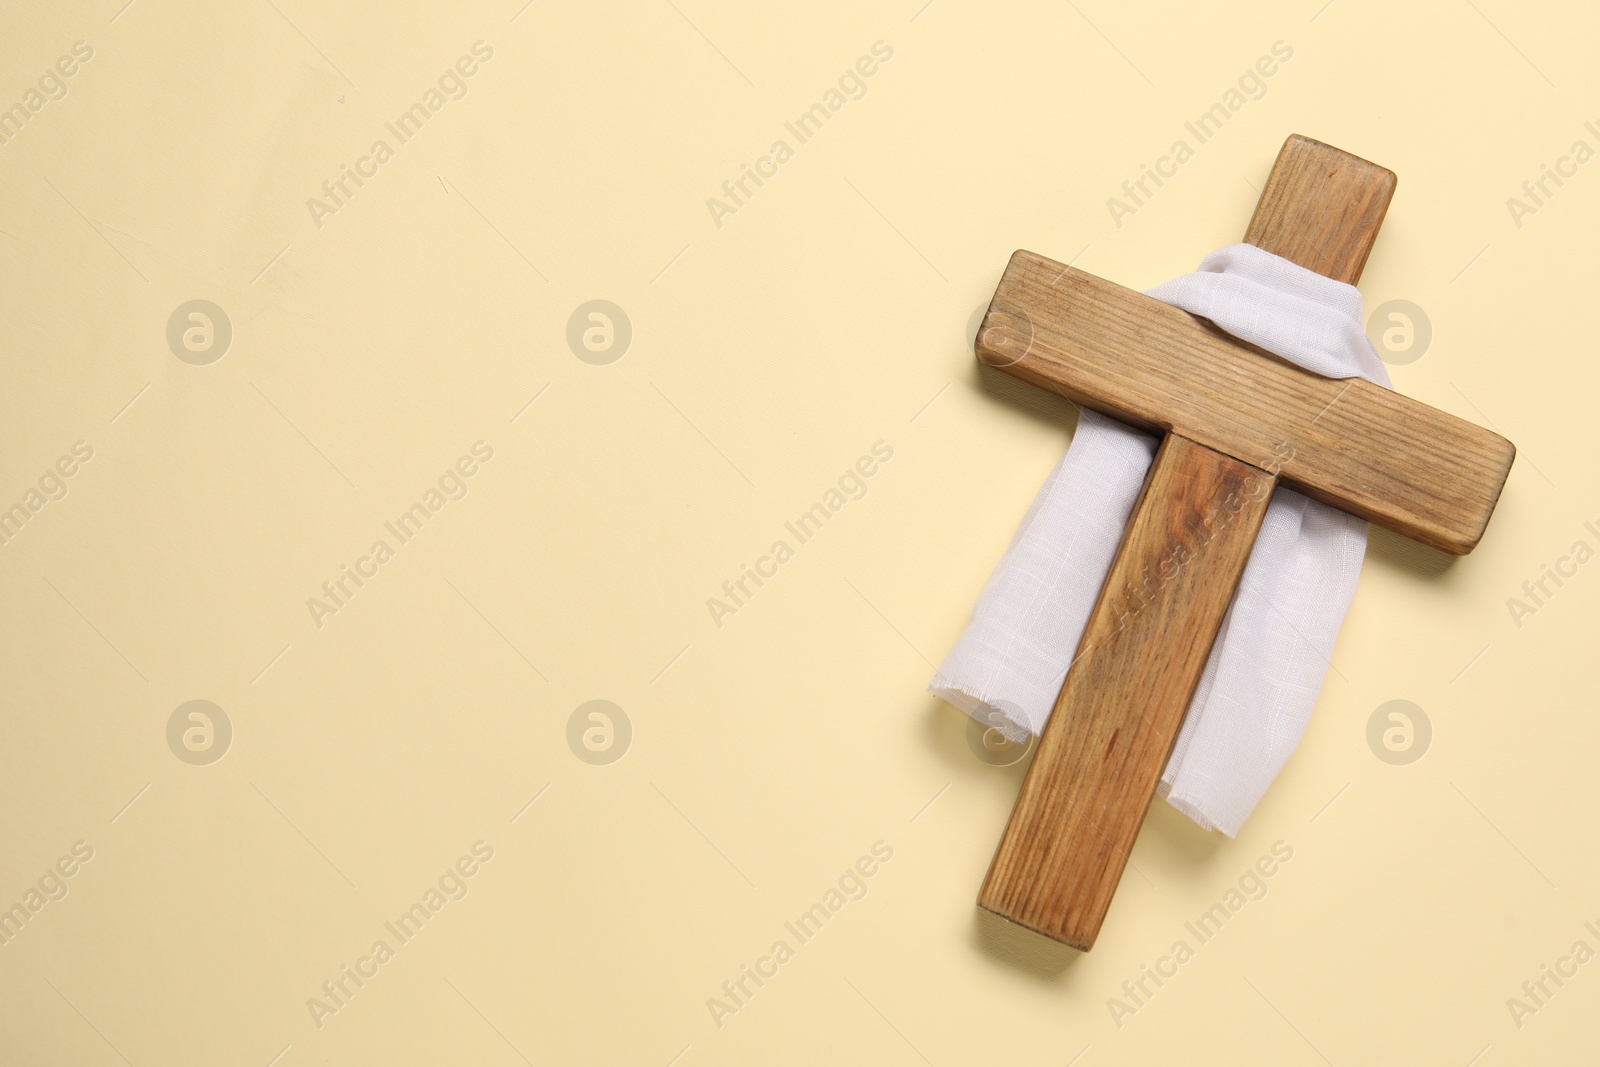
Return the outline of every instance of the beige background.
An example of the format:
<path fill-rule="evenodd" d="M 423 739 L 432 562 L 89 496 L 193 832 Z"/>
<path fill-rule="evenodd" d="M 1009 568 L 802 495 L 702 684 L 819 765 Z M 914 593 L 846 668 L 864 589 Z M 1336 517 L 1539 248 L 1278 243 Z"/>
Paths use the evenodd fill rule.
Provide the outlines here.
<path fill-rule="evenodd" d="M 10 107 L 80 39 L 95 54 L 0 152 L 1 508 L 17 504 L 78 440 L 95 454 L 0 552 L 5 720 L 0 906 L 20 901 L 79 840 L 94 854 L 0 951 L 0 1061 L 21 1064 L 698 1064 L 1577 1063 L 1595 1058 L 1600 965 L 1585 966 L 1519 1027 L 1506 1004 L 1600 920 L 1593 824 L 1595 564 L 1517 626 L 1506 604 L 1600 520 L 1592 415 L 1600 164 L 1583 168 L 1519 229 L 1505 202 L 1600 120 L 1590 6 L 1473 1 L 999 6 L 950 1 L 769 7 L 684 0 L 578 4 L 101 1 L 9 9 L 0 32 L 0 106 Z M 922 691 L 1074 423 L 1071 409 L 978 373 L 964 335 L 1013 248 L 1025 246 L 1138 288 L 1182 272 L 1241 232 L 1279 143 L 1292 131 L 1329 141 L 1397 170 L 1401 187 L 1363 283 L 1368 304 L 1412 300 L 1434 326 L 1425 357 L 1392 370 L 1401 391 L 1510 436 L 1521 454 L 1482 547 L 1456 565 L 1379 535 L 1307 738 L 1238 841 L 1207 835 L 1158 803 L 1095 951 L 1075 959 L 981 921 L 972 902 L 1024 768 L 986 766 L 967 745 L 966 719 Z M 720 629 L 705 604 L 880 439 L 895 450 L 867 487 Z M 1117 228 L 1105 204 L 1280 39 L 1294 56 L 1148 204 Z M 720 1029 L 706 1005 L 880 839 L 894 859 Z M 453 900 L 319 1028 L 306 1005 L 480 839 L 495 851 Z M 480 39 L 494 57 L 320 229 L 305 206 Z M 480 439 L 495 456 L 320 629 L 306 605 Z M 894 57 L 721 228 L 705 205 L 881 39 Z M 632 346 L 607 367 L 578 360 L 564 338 L 574 308 L 599 297 L 625 309 Z M 589 699 L 614 701 L 633 726 L 625 759 L 593 767 L 568 749 L 567 720 Z M 220 705 L 235 731 L 224 759 L 196 767 L 168 749 L 168 718 L 194 698 Z M 1394 767 L 1367 746 L 1368 717 L 1395 698 L 1416 702 L 1434 726 L 1424 758 Z M 1281 839 L 1295 854 L 1214 941 L 1196 947 L 1185 929 Z M 165 339 L 173 310 L 201 298 L 225 310 L 234 339 L 209 366 L 178 360 Z M 1196 955 L 1120 1027 L 1107 1003 L 1182 938 Z"/>

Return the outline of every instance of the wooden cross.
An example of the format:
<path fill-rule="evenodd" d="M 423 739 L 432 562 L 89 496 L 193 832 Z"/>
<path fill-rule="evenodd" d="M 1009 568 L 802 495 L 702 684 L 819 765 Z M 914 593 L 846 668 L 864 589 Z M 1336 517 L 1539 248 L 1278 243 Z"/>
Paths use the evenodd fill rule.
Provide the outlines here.
<path fill-rule="evenodd" d="M 980 361 L 1129 424 L 1165 435 L 982 886 L 979 907 L 1084 951 L 1093 945 L 1277 483 L 1282 485 L 1445 552 L 1464 555 L 1479 542 L 1515 457 L 1513 444 L 1498 435 L 1362 379 L 1325 379 L 1223 334 L 1210 323 L 1150 297 L 1020 249 L 1012 256 L 978 333 Z M 1277 157 L 1244 241 L 1350 285 L 1358 280 L 1395 189 L 1394 173 L 1314 140 L 1292 135 Z"/>

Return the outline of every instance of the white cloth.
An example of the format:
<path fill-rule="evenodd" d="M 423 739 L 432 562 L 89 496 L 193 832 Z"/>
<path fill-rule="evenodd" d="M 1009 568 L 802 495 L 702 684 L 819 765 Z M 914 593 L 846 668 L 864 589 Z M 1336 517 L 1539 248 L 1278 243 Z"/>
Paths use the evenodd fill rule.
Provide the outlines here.
<path fill-rule="evenodd" d="M 1337 634 L 1354 592 L 1366 548 L 1367 523 L 1281 486 L 1275 491 L 1233 602 L 1222 624 L 1158 791 L 1202 827 L 1235 836 L 1303 735 L 1326 673 Z M 1016 739 L 1044 728 L 1158 447 L 1156 439 L 1085 408 L 1069 451 L 1051 473 L 982 593 L 971 622 L 934 677 L 930 690 L 988 725 L 1014 723 Z M 1238 244 L 1209 254 L 1196 271 L 1153 289 L 1147 294 L 1210 320 L 1222 330 L 1327 378 L 1362 377 L 1390 388 L 1387 372 L 1364 333 L 1359 291 L 1250 245 Z"/>

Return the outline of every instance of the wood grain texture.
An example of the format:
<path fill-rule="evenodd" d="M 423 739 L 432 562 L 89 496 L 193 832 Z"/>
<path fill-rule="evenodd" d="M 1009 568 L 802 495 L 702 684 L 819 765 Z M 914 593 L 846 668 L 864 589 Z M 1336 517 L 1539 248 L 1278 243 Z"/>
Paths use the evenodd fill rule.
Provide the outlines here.
<path fill-rule="evenodd" d="M 1106 584 L 1101 593 L 980 892 L 979 906 L 1048 936 L 1087 951 L 1094 942 L 1265 514 L 1275 480 L 1270 474 L 1172 433 L 1161 446 Z"/>
<path fill-rule="evenodd" d="M 1358 281 L 1398 183 L 1394 173 L 1364 159 L 1301 135 L 1291 135 L 1282 146 L 1243 240 L 1328 277 L 1351 284 Z"/>
<path fill-rule="evenodd" d="M 1086 951 L 1095 940 L 1262 520 L 1276 475 L 1309 495 L 1449 552 L 1464 553 L 1478 543 L 1515 454 L 1509 441 L 1362 380 L 1329 381 L 1234 340 L 1184 311 L 1038 256 L 1015 253 L 979 332 L 978 355 L 984 362 L 1127 422 L 1168 433 L 1093 612 L 980 893 L 980 907 Z M 1351 285 L 1360 277 L 1396 184 L 1392 172 L 1298 135 L 1281 150 L 1245 240 Z"/>
<path fill-rule="evenodd" d="M 1132 425 L 1180 434 L 1251 464 L 1276 467 L 1285 483 L 1307 495 L 1446 552 L 1464 554 L 1477 544 L 1493 511 L 1514 456 L 1514 446 L 1497 434 L 1362 379 L 1326 379 L 1231 338 L 1201 319 L 1145 295 L 1026 251 L 1013 254 L 979 332 L 977 351 L 981 361 Z"/>

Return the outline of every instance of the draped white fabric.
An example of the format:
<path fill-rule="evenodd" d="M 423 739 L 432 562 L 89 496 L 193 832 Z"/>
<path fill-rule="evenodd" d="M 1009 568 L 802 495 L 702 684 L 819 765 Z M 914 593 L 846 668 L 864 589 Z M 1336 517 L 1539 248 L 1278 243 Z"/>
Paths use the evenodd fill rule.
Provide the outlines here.
<path fill-rule="evenodd" d="M 1367 539 L 1366 522 L 1280 486 L 1273 498 L 1158 789 L 1168 801 L 1203 827 L 1235 836 L 1303 735 L 1328 668 L 1335 640 L 1358 580 Z M 980 597 L 971 622 L 928 688 L 984 723 L 1037 734 L 1047 721 L 1159 444 L 1155 439 L 1085 408 L 1068 452 L 1052 471 Z M 1360 292 L 1250 245 L 1238 244 L 1209 254 L 1197 270 L 1152 289 L 1149 295 L 1209 320 L 1226 332 L 1327 378 L 1362 377 L 1390 388 L 1387 373 L 1363 331 Z"/>

